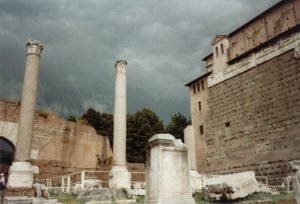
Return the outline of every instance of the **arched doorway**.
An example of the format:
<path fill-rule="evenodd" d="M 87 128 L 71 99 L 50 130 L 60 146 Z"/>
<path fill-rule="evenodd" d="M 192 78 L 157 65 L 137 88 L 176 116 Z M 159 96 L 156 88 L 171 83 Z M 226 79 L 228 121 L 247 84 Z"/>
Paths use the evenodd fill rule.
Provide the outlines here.
<path fill-rule="evenodd" d="M 0 136 L 0 171 L 1 173 L 5 173 L 7 175 L 9 167 L 10 167 L 13 161 L 14 157 L 15 148 L 13 143 L 4 137 Z"/>

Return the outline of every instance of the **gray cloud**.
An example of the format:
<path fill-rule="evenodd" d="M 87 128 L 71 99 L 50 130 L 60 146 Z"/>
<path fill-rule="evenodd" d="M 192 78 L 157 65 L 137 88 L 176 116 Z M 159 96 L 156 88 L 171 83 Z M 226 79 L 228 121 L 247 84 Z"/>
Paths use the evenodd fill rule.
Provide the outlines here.
<path fill-rule="evenodd" d="M 82 1 L 52 0 L 39 1 L 35 0 L 0 0 L 0 97 L 12 100 L 20 99 L 23 80 L 25 61 L 25 42 L 30 38 L 41 40 L 44 44 L 41 62 L 38 97 L 38 108 L 55 112 L 66 117 L 71 114 L 80 115 L 89 107 L 93 107 L 102 112 L 113 112 L 114 88 L 114 64 L 117 59 L 124 59 L 128 61 L 127 89 L 128 96 L 127 100 L 128 112 L 134 112 L 144 107 L 152 108 L 166 123 L 173 113 L 180 112 L 189 117 L 189 103 L 188 92 L 184 84 L 194 79 L 205 71 L 200 59 L 211 52 L 210 42 L 217 33 L 227 34 L 277 2 L 278 0 L 251 1 L 245 0 L 205 0 L 201 1 L 191 0 L 155 0 L 151 1 L 91 0 Z"/>

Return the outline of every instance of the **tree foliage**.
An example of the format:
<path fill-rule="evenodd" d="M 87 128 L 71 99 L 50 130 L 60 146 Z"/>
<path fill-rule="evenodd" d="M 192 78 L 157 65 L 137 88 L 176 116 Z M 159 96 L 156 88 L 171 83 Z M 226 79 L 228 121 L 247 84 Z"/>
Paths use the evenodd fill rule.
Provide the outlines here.
<path fill-rule="evenodd" d="M 144 108 L 144 109 L 133 114 L 127 114 L 127 135 L 126 154 L 128 162 L 144 162 L 146 153 L 145 152 L 145 146 L 149 138 L 158 133 L 164 133 L 164 127 L 163 123 L 159 118 L 152 110 Z M 79 121 L 86 121 L 90 125 L 95 128 L 97 133 L 104 136 L 108 136 L 112 148 L 113 140 L 113 115 L 105 113 L 101 113 L 92 108 L 90 108 L 80 117 Z"/>
<path fill-rule="evenodd" d="M 190 124 L 190 120 L 185 117 L 185 116 L 180 113 L 177 113 L 171 116 L 171 120 L 169 124 L 168 124 L 166 128 L 166 132 L 171 134 L 177 139 L 182 139 L 180 140 L 184 141 L 184 129 Z"/>
<path fill-rule="evenodd" d="M 145 162 L 146 151 L 145 150 L 145 146 L 147 142 L 152 136 L 156 134 L 165 132 L 163 122 L 159 118 L 152 110 L 144 108 L 142 111 L 138 111 L 134 114 L 128 114 L 127 117 L 127 162 Z"/>
<path fill-rule="evenodd" d="M 89 108 L 80 118 L 81 121 L 86 121 L 87 123 L 88 124 L 95 128 L 96 132 L 101 135 L 103 136 L 107 136 L 109 139 L 111 145 L 112 147 L 113 135 L 113 115 L 111 114 L 105 113 L 101 113 L 92 108 Z"/>

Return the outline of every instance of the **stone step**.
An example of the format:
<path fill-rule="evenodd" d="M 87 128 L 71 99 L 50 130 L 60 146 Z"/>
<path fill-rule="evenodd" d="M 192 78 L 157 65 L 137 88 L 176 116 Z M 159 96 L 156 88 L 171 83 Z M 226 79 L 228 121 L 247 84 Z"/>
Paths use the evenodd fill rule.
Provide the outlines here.
<path fill-rule="evenodd" d="M 4 204 L 60 204 L 57 201 L 57 199 L 52 199 L 38 198 L 34 197 L 20 196 L 6 196 L 4 200 Z"/>

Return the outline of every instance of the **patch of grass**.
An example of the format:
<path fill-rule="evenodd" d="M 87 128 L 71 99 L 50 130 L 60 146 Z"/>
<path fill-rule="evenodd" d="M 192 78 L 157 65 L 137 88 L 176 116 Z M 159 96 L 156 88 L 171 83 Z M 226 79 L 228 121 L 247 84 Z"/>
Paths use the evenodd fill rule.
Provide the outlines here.
<path fill-rule="evenodd" d="M 81 201 L 76 199 L 76 196 L 69 193 L 62 193 L 55 196 L 53 196 L 50 198 L 57 199 L 58 199 L 58 202 L 66 204 L 83 204 L 85 203 Z"/>
<path fill-rule="evenodd" d="M 266 201 L 264 200 L 269 200 L 273 202 L 276 202 L 284 200 L 291 200 L 295 199 L 295 192 L 289 192 L 291 193 L 285 192 L 279 192 L 279 194 L 277 195 L 268 194 L 258 193 L 253 194 L 247 197 L 245 200 L 249 200 L 252 201 L 257 200 L 261 200 Z"/>
<path fill-rule="evenodd" d="M 260 193 L 256 193 L 248 196 L 248 197 L 234 201 L 233 203 L 244 203 L 248 201 L 252 201 L 251 203 L 254 201 L 270 201 L 275 204 L 278 203 L 290 203 L 288 204 L 296 203 L 295 194 L 295 192 L 289 192 L 291 193 L 285 192 L 280 192 L 280 194 L 276 195 Z M 197 204 L 211 204 L 215 202 L 209 202 L 204 200 L 204 198 L 201 193 L 197 193 L 193 195 L 193 196 Z M 282 202 L 282 201 L 286 201 L 287 202 Z"/>
<path fill-rule="evenodd" d="M 144 203 L 144 196 L 139 195 L 137 196 L 136 197 L 136 203 L 141 204 L 139 203 Z"/>
<path fill-rule="evenodd" d="M 209 202 L 205 201 L 203 196 L 202 193 L 197 193 L 193 194 L 194 199 L 197 204 L 211 204 L 211 202 Z"/>

